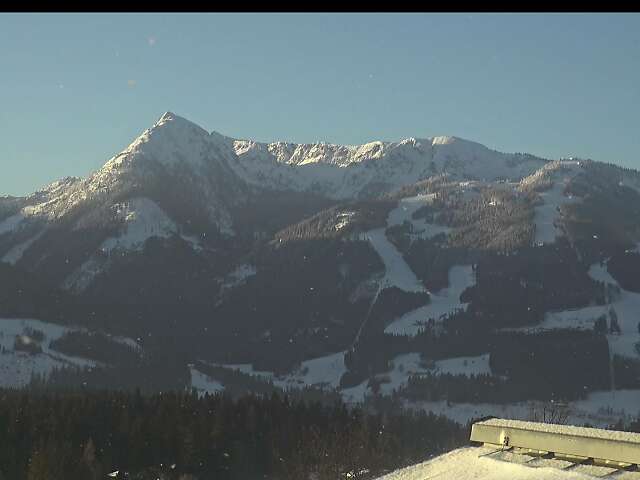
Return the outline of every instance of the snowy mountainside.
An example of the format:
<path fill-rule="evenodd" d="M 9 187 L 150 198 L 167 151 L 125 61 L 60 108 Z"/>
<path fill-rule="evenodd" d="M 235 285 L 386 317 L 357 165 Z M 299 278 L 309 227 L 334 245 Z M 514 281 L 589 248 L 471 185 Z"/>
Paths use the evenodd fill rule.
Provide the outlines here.
<path fill-rule="evenodd" d="M 211 133 L 169 111 L 90 177 L 62 179 L 25 198 L 0 197 L 0 279 L 13 287 L 0 292 L 0 316 L 73 322 L 144 340 L 151 351 L 181 353 L 180 362 L 211 366 L 212 372 L 190 367 L 193 387 L 214 392 L 228 387 L 229 373 L 216 377 L 216 369 L 242 365 L 241 375 L 258 375 L 282 389 L 314 383 L 350 401 L 442 410 L 459 420 L 509 407 L 521 415 L 528 399 L 535 395 L 581 402 L 604 398 L 614 372 L 616 391 L 631 399 L 640 389 L 637 323 L 633 314 L 640 288 L 634 262 L 640 262 L 640 193 L 635 187 L 638 174 L 590 160 L 544 160 L 530 155 L 501 153 L 457 137 L 437 137 L 349 146 L 326 144 L 260 143 Z M 599 316 L 616 308 L 620 332 L 593 331 Z M 520 353 L 539 352 L 542 344 L 561 368 L 531 381 L 532 373 L 548 368 L 545 357 Z"/>
<path fill-rule="evenodd" d="M 520 179 L 546 164 L 544 160 L 536 157 L 496 152 L 480 144 L 455 137 L 434 137 L 422 139 L 409 138 L 398 142 L 373 142 L 362 145 L 348 146 L 329 144 L 294 144 L 281 142 L 268 144 L 246 141 L 235 141 L 234 146 L 238 159 L 235 163 L 235 171 L 252 184 L 268 185 L 278 189 L 284 186 L 300 190 L 317 190 L 337 199 L 360 198 L 395 189 L 435 175 L 445 173 L 461 178 L 494 180 L 502 178 Z"/>
<path fill-rule="evenodd" d="M 327 144 L 260 143 L 229 138 L 214 132 L 210 133 L 186 119 L 167 111 L 151 128 L 146 130 L 127 147 L 87 178 L 68 177 L 53 183 L 25 198 L 0 198 L 0 259 L 33 271 L 48 269 L 52 281 L 73 289 L 80 276 L 84 285 L 102 271 L 93 267 L 103 263 L 104 246 L 112 242 L 129 251 L 140 250 L 144 239 L 134 245 L 127 241 L 128 231 L 137 225 L 148 232 L 147 237 L 164 238 L 169 232 L 185 239 L 196 249 L 209 246 L 215 249 L 219 242 L 239 235 L 270 236 L 271 224 L 262 229 L 251 210 L 263 210 L 262 216 L 281 216 L 280 210 L 304 204 L 295 194 L 308 197 L 308 209 L 300 209 L 299 215 L 308 214 L 315 204 L 326 206 L 332 202 L 373 197 L 439 174 L 461 179 L 472 178 L 493 180 L 500 178 L 520 179 L 546 164 L 545 160 L 526 155 L 504 154 L 456 137 L 411 138 L 396 142 L 371 142 L 357 147 Z M 142 216 L 132 225 L 119 212 L 121 205 L 129 202 L 148 202 L 162 211 L 149 218 Z M 165 216 L 168 229 L 154 224 L 161 214 Z M 281 192 L 285 197 L 269 206 L 274 194 L 268 192 Z M 73 253 L 64 248 L 63 244 L 76 244 Z M 301 219 L 288 215 L 282 222 Z"/>

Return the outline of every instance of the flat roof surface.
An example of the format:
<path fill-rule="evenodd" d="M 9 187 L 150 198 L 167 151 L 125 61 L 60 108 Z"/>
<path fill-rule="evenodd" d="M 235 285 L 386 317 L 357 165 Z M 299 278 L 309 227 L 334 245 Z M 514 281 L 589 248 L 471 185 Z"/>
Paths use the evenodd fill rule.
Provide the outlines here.
<path fill-rule="evenodd" d="M 563 435 L 569 435 L 607 440 L 621 441 L 640 444 L 640 433 L 626 432 L 574 426 L 515 420 L 501 419 L 491 419 L 479 422 L 475 424 L 507 428 L 519 429 L 556 434 Z"/>

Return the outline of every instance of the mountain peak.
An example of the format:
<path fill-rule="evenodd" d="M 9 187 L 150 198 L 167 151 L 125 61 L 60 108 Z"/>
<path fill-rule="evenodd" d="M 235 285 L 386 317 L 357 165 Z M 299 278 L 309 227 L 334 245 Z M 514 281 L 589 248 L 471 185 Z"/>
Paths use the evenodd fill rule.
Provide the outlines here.
<path fill-rule="evenodd" d="M 170 111 L 166 111 L 160 118 L 158 122 L 160 122 L 172 120 L 179 116 Z"/>
<path fill-rule="evenodd" d="M 206 130 L 195 123 L 170 111 L 168 111 L 163 114 L 149 131 L 153 131 L 161 128 L 164 129 L 170 127 L 173 129 L 177 129 L 181 131 L 190 130 L 208 135 L 209 134 Z"/>

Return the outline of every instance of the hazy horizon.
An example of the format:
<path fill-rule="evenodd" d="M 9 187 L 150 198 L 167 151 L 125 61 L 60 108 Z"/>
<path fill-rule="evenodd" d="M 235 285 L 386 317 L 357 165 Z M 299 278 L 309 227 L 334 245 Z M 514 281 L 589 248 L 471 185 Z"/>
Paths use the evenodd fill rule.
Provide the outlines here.
<path fill-rule="evenodd" d="M 211 130 L 233 137 L 270 142 L 361 144 L 376 140 L 397 141 L 407 137 L 458 136 L 504 152 L 525 152 L 548 158 L 575 156 L 639 168 L 636 106 L 640 105 L 640 14 L 87 14 L 0 14 L 0 48 L 5 96 L 0 121 L 4 139 L 0 151 L 4 168 L 0 183 L 0 195 L 25 195 L 63 176 L 85 176 L 119 152 L 168 110 Z"/>

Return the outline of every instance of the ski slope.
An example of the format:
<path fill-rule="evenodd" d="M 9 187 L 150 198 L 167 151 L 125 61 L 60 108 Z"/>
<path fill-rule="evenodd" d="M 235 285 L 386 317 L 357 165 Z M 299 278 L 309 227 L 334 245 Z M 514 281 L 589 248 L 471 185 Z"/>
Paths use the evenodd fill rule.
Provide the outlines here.
<path fill-rule="evenodd" d="M 427 292 L 424 286 L 405 261 L 402 255 L 396 248 L 387 238 L 385 234 L 385 229 L 381 228 L 366 232 L 365 235 L 384 263 L 385 269 L 385 274 L 381 282 L 381 288 L 395 287 L 408 292 Z"/>
<path fill-rule="evenodd" d="M 539 194 L 543 203 L 535 207 L 534 212 L 535 236 L 535 243 L 538 245 L 546 244 L 555 242 L 556 238 L 563 234 L 559 220 L 559 211 L 561 206 L 578 201 L 572 197 L 564 195 L 564 190 L 567 183 L 578 174 L 579 162 L 563 162 L 563 169 L 556 172 L 555 176 L 562 175 L 562 177 L 554 182 L 550 189 Z"/>
<path fill-rule="evenodd" d="M 475 284 L 475 277 L 471 266 L 467 265 L 465 266 L 455 266 L 450 269 L 449 274 L 449 287 L 442 289 L 436 293 L 430 292 L 430 303 L 407 313 L 400 317 L 385 328 L 385 333 L 403 335 L 416 336 L 428 319 L 433 319 L 437 321 L 444 315 L 451 313 L 457 310 L 466 308 L 467 304 L 460 301 L 460 295 L 469 287 Z"/>

